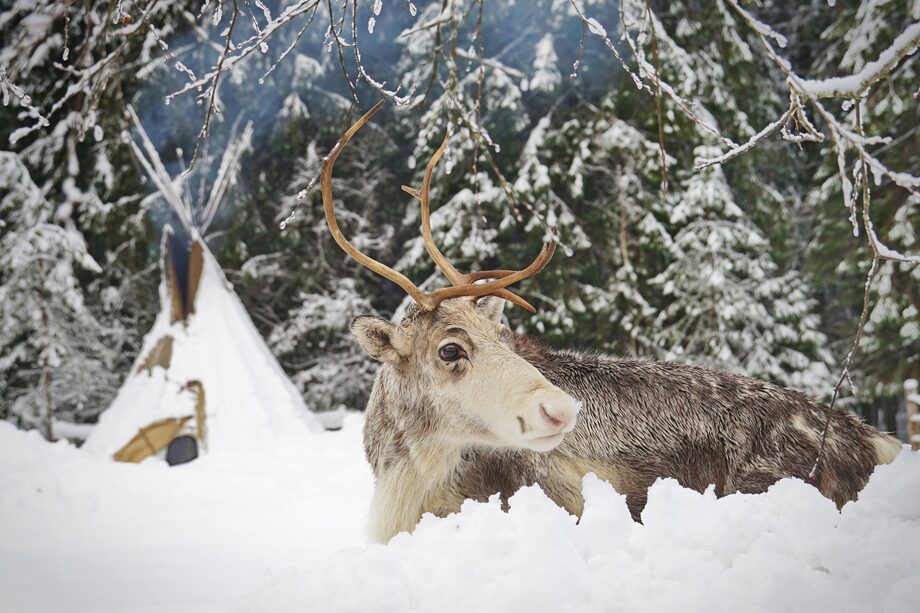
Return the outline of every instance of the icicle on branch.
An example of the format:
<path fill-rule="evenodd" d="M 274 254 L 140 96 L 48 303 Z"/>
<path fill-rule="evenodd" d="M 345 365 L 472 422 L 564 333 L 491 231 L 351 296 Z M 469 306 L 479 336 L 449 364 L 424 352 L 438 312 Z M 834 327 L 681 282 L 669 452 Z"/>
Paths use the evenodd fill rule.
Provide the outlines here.
<path fill-rule="evenodd" d="M 40 127 L 46 127 L 51 124 L 48 119 L 43 115 L 37 107 L 32 104 L 31 98 L 22 88 L 18 86 L 9 79 L 4 68 L 0 66 L 0 95 L 2 95 L 3 106 L 9 106 L 12 97 L 16 99 L 20 107 L 24 109 L 27 115 L 35 120 L 36 122 L 32 128 L 21 128 L 13 132 L 10 137 L 10 144 L 15 144 L 23 135 Z"/>
<path fill-rule="evenodd" d="M 809 101 L 816 113 L 824 122 L 831 135 L 837 154 L 837 161 L 843 194 L 844 205 L 849 209 L 854 235 L 858 235 L 855 200 L 846 169 L 846 150 L 851 147 L 858 153 L 862 181 L 869 181 L 865 176 L 870 170 L 877 179 L 885 175 L 896 184 L 911 192 L 916 192 L 920 186 L 920 178 L 905 172 L 893 171 L 865 148 L 870 145 L 890 143 L 888 137 L 864 136 L 860 119 L 858 133 L 847 127 L 819 101 L 819 97 L 842 97 L 856 100 L 858 118 L 860 101 L 866 94 L 869 87 L 890 75 L 902 59 L 915 52 L 920 44 L 920 23 L 912 24 L 874 61 L 869 63 L 856 75 L 820 81 L 807 81 L 794 72 L 789 61 L 777 53 L 768 39 L 777 40 L 776 35 L 771 35 L 766 26 L 737 4 L 737 0 L 726 0 L 738 16 L 757 36 L 766 55 L 785 75 L 793 104 L 799 98 Z M 901 254 L 885 246 L 872 231 L 870 242 L 876 256 L 906 262 L 916 262 L 920 256 Z M 872 227 L 868 212 L 864 212 L 867 234 Z M 819 134 L 810 124 L 806 124 L 810 133 L 818 140 Z"/>
<path fill-rule="evenodd" d="M 402 86 L 398 86 L 394 89 L 388 90 L 386 88 L 387 83 L 375 80 L 368 72 L 363 63 L 358 43 L 357 12 L 357 0 L 352 0 L 352 46 L 355 62 L 358 72 L 358 76 L 357 80 L 362 80 L 372 87 L 377 92 L 398 106 L 409 106 L 415 90 L 411 90 L 407 95 L 403 96 L 397 95 Z M 375 12 L 379 12 L 379 8 L 375 7 Z"/>
<path fill-rule="evenodd" d="M 203 124 L 198 134 L 192 156 L 188 167 L 182 175 L 186 175 L 193 170 L 202 142 L 207 139 L 213 115 L 217 107 L 218 88 L 224 64 L 233 45 L 232 36 L 239 14 L 239 10 L 237 0 L 233 0 L 233 10 L 231 14 L 229 25 L 226 31 L 224 50 L 217 61 L 214 78 L 206 95 L 208 104 Z M 219 15 L 215 13 L 215 25 L 219 20 Z"/>
<path fill-rule="evenodd" d="M 260 32 L 234 45 L 226 57 L 223 66 L 224 71 L 229 69 L 256 50 L 261 51 L 269 38 L 283 29 L 284 26 L 297 17 L 317 8 L 320 0 L 304 0 L 288 8 L 280 15 L 262 28 Z M 213 80 L 217 77 L 217 70 L 213 70 L 206 73 L 194 81 L 188 83 L 181 88 L 167 95 L 166 99 L 167 103 L 180 96 L 193 91 L 201 92 L 206 88 L 211 88 Z"/>

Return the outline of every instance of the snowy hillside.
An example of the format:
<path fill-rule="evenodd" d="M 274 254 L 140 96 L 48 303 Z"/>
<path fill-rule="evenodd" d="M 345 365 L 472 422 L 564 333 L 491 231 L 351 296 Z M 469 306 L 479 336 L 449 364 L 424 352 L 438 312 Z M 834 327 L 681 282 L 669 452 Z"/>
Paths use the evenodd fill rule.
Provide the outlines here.
<path fill-rule="evenodd" d="M 362 417 L 351 415 L 341 431 L 280 440 L 276 446 L 237 456 L 208 456 L 173 469 L 154 459 L 138 465 L 115 463 L 0 423 L 0 602 L 0 611 L 222 612 L 227 611 L 766 611 L 903 612 L 916 610 L 920 580 L 920 454 L 904 452 L 893 465 L 880 467 L 859 500 L 839 512 L 813 489 L 792 479 L 778 483 L 766 495 L 713 498 L 663 480 L 652 487 L 643 526 L 631 522 L 623 499 L 607 485 L 589 476 L 585 481 L 586 512 L 580 525 L 532 487 L 514 496 L 508 515 L 494 504 L 467 503 L 461 514 L 444 519 L 425 517 L 414 535 L 399 535 L 387 546 L 366 546 L 362 529 L 373 482 L 361 448 Z"/>

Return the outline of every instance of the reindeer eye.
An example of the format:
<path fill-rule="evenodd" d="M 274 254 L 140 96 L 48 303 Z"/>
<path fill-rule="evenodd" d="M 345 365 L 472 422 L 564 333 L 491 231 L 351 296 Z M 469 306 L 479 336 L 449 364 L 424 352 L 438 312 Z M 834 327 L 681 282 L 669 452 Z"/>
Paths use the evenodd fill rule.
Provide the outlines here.
<path fill-rule="evenodd" d="M 454 362 L 466 356 L 466 352 L 457 343 L 449 343 L 439 348 L 438 355 L 444 362 Z"/>

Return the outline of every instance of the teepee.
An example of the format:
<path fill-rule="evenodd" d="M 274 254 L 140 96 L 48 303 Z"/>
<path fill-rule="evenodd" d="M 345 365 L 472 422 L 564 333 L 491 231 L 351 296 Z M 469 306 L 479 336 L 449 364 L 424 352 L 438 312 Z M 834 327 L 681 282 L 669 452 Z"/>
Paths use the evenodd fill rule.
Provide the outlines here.
<path fill-rule="evenodd" d="M 109 455 L 119 461 L 138 462 L 152 456 L 165 458 L 171 464 L 186 462 L 201 454 L 216 455 L 257 452 L 275 445 L 280 437 L 298 437 L 321 428 L 265 343 L 202 237 L 216 214 L 252 136 L 251 124 L 225 151 L 207 200 L 194 208 L 185 175 L 171 179 L 133 111 L 129 109 L 140 136 L 142 148 L 130 140 L 136 156 L 181 223 L 181 231 L 163 230 L 160 293 L 161 310 L 128 376 L 110 407 L 102 415 L 83 446 L 88 452 Z"/>

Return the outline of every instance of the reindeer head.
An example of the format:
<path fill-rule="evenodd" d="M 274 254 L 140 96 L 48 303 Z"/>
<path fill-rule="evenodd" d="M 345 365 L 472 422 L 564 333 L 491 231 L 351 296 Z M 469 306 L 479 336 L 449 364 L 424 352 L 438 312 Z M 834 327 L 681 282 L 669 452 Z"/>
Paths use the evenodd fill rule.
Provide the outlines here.
<path fill-rule="evenodd" d="M 358 251 L 340 232 L 335 218 L 332 185 L 333 164 L 351 137 L 382 106 L 382 100 L 345 133 L 325 160 L 321 175 L 325 217 L 333 238 L 344 251 L 361 264 L 402 287 L 416 303 L 398 325 L 371 315 L 355 318 L 351 330 L 368 354 L 385 364 L 382 374 L 392 380 L 389 384 L 414 403 L 423 402 L 433 409 L 439 423 L 439 434 L 458 444 L 479 444 L 547 451 L 553 449 L 574 426 L 579 403 L 547 380 L 535 367 L 514 352 L 508 331 L 500 323 L 505 299 L 534 312 L 534 307 L 505 287 L 541 272 L 552 257 L 556 242 L 546 243 L 535 260 L 522 271 L 494 270 L 463 274 L 451 265 L 434 243 L 430 227 L 429 190 L 432 173 L 447 144 L 447 137 L 426 167 L 421 189 L 402 188 L 420 200 L 423 237 L 426 249 L 453 286 L 424 293 L 404 275 Z"/>

